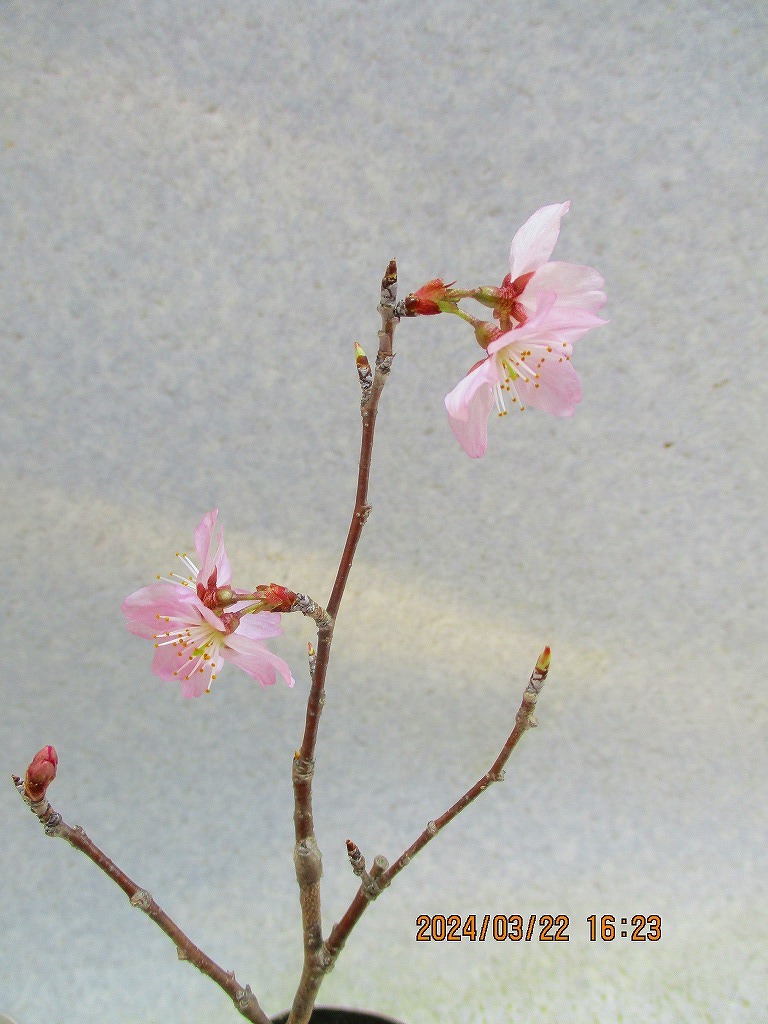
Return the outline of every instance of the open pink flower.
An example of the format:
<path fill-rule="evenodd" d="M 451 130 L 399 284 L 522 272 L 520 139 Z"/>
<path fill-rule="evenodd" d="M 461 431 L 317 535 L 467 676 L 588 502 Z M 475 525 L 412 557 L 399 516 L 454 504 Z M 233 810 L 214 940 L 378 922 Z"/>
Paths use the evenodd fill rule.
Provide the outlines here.
<path fill-rule="evenodd" d="M 499 319 L 503 328 L 514 327 L 514 322 L 523 323 L 535 312 L 540 298 L 545 293 L 555 293 L 554 310 L 577 309 L 597 313 L 606 303 L 603 278 L 592 268 L 566 262 L 549 261 L 558 238 L 561 218 L 568 212 L 570 202 L 541 207 L 515 234 L 510 249 L 510 271 L 499 289 L 483 289 L 488 302 L 494 304 L 494 316 Z"/>
<path fill-rule="evenodd" d="M 487 447 L 487 422 L 492 409 L 496 407 L 499 415 L 505 415 L 504 392 L 510 393 L 512 401 L 522 409 L 528 405 L 558 416 L 570 416 L 581 399 L 581 383 L 570 361 L 573 343 L 592 328 L 605 322 L 590 311 L 557 305 L 555 293 L 541 293 L 536 310 L 525 322 L 510 330 L 499 330 L 487 346 L 487 356 L 476 364 L 445 399 L 451 429 L 467 454 L 474 458 L 482 457 Z"/>
<path fill-rule="evenodd" d="M 606 303 L 603 278 L 592 268 L 564 262 L 548 261 L 559 235 L 560 221 L 570 207 L 570 202 L 542 207 L 515 233 L 510 250 L 510 271 L 499 288 L 484 287 L 463 293 L 492 308 L 499 327 L 464 316 L 475 325 L 477 339 L 487 353 L 445 399 L 450 426 L 466 453 L 476 459 L 484 454 L 487 447 L 487 420 L 494 405 L 505 416 L 504 390 L 522 410 L 527 404 L 557 416 L 570 416 L 581 399 L 581 384 L 570 362 L 573 343 L 594 327 L 607 322 L 596 315 Z"/>
<path fill-rule="evenodd" d="M 273 685 L 279 672 L 289 686 L 295 685 L 288 665 L 266 648 L 262 641 L 281 634 L 279 613 L 265 611 L 247 612 L 254 599 L 245 600 L 248 593 L 231 588 L 232 573 L 220 530 L 215 551 L 212 543 L 217 510 L 205 514 L 195 532 L 195 547 L 200 569 L 184 554 L 178 555 L 191 575 L 185 577 L 175 573 L 167 580 L 141 589 L 129 596 L 121 606 L 129 630 L 134 634 L 155 641 L 155 650 L 152 671 L 162 679 L 181 682 L 183 696 L 189 698 L 207 692 L 226 661 L 232 662 L 264 686 Z"/>

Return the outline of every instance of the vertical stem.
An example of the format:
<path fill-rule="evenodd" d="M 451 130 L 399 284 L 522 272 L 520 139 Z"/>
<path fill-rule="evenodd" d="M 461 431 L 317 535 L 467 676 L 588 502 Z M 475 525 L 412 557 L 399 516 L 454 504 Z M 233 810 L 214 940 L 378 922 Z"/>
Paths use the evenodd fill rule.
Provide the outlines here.
<path fill-rule="evenodd" d="M 320 894 L 322 859 L 315 837 L 312 804 L 312 783 L 315 751 L 320 719 L 325 699 L 325 683 L 333 635 L 333 623 L 339 609 L 363 527 L 369 515 L 368 492 L 378 402 L 390 371 L 393 358 L 392 346 L 394 333 L 399 318 L 394 309 L 396 299 L 397 271 L 395 260 L 391 260 L 382 281 L 379 309 L 382 319 L 374 378 L 370 388 L 364 387 L 361 404 L 362 436 L 355 504 L 335 581 L 326 607 L 331 621 L 318 629 L 317 653 L 308 701 L 302 744 L 293 761 L 294 815 L 295 838 L 294 859 L 299 886 L 304 940 L 304 962 L 302 974 L 287 1024 L 307 1024 L 323 977 L 331 964 L 323 947 Z"/>

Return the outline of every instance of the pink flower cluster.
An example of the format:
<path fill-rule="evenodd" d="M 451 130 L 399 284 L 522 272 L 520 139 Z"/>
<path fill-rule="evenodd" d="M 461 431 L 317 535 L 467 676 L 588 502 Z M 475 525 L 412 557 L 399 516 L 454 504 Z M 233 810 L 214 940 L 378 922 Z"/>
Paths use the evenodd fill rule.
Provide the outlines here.
<path fill-rule="evenodd" d="M 223 543 L 223 531 L 219 532 L 218 542 L 214 551 L 213 538 L 217 509 L 205 514 L 195 532 L 195 547 L 200 569 L 184 554 L 178 556 L 192 575 L 186 577 L 173 573 L 170 579 L 141 589 L 129 596 L 121 606 L 129 630 L 136 635 L 154 641 L 156 650 L 151 670 L 163 680 L 180 681 L 184 698 L 195 697 L 207 692 L 226 661 L 233 663 L 264 686 L 273 685 L 279 672 L 289 686 L 295 685 L 288 665 L 266 648 L 262 641 L 281 634 L 279 613 L 268 611 L 251 612 L 256 595 L 231 588 L 232 571 Z"/>
<path fill-rule="evenodd" d="M 560 221 L 571 205 L 567 202 L 541 208 L 519 229 L 511 243 L 510 270 L 499 289 L 480 289 L 484 300 L 493 304 L 498 326 L 490 324 L 478 339 L 487 352 L 445 399 L 450 425 L 461 446 L 473 458 L 481 457 L 487 449 L 487 420 L 494 406 L 500 415 L 505 415 L 504 392 L 509 392 L 512 402 L 523 408 L 528 405 L 558 416 L 570 416 L 581 399 L 581 383 L 570 361 L 573 343 L 594 327 L 608 322 L 595 315 L 606 303 L 602 277 L 592 268 L 569 263 L 548 261 L 559 235 Z"/>

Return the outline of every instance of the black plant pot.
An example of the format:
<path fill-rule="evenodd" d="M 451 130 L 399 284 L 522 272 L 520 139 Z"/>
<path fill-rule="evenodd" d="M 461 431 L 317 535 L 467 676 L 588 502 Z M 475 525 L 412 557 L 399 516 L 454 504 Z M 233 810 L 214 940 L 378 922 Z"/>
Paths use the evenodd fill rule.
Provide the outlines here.
<path fill-rule="evenodd" d="M 310 1020 L 310 1024 L 402 1024 L 392 1018 L 375 1013 L 359 1010 L 340 1008 L 315 1007 Z M 285 1012 L 273 1018 L 273 1024 L 285 1024 L 289 1014 Z"/>

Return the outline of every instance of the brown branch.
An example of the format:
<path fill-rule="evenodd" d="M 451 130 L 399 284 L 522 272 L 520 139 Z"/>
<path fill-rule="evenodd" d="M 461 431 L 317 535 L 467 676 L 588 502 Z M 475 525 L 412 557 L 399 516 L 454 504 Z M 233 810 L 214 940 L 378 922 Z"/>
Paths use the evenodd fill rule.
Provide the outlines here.
<path fill-rule="evenodd" d="M 270 1024 L 269 1019 L 261 1008 L 249 985 L 243 986 L 237 981 L 234 972 L 227 972 L 192 942 L 173 920 L 163 911 L 150 894 L 131 879 L 100 849 L 92 841 L 80 826 L 68 826 L 45 798 L 36 802 L 30 799 L 23 781 L 14 776 L 14 783 L 25 801 L 40 820 L 47 835 L 62 838 L 84 854 L 127 894 L 132 906 L 142 910 L 170 938 L 176 947 L 178 959 L 189 962 L 223 989 L 243 1016 L 254 1024 Z"/>
<path fill-rule="evenodd" d="M 339 922 L 334 926 L 324 947 L 331 967 L 339 955 L 350 932 L 368 906 L 412 860 L 442 829 L 494 782 L 503 780 L 505 764 L 525 731 L 536 726 L 534 711 L 539 693 L 546 679 L 550 662 L 550 650 L 547 646 L 538 659 L 523 696 L 514 727 L 497 758 L 489 770 L 449 808 L 437 818 L 429 822 L 423 832 L 400 856 L 392 865 L 388 866 L 385 858 L 376 858 L 369 877 L 375 880 L 375 886 L 362 884 Z M 380 870 L 374 873 L 377 862 Z"/>
<path fill-rule="evenodd" d="M 382 280 L 379 310 L 382 320 L 375 371 L 371 382 L 367 358 L 356 349 L 356 363 L 361 386 L 362 436 L 355 504 L 346 540 L 324 618 L 315 616 L 318 627 L 318 639 L 301 747 L 294 757 L 293 770 L 295 847 L 294 860 L 299 887 L 304 941 L 304 960 L 302 973 L 287 1024 L 307 1024 L 322 980 L 329 967 L 322 937 L 320 886 L 322 859 L 315 837 L 312 804 L 312 783 L 315 751 L 320 719 L 325 699 L 325 683 L 333 635 L 333 627 L 342 599 L 362 530 L 370 512 L 368 493 L 376 416 L 380 397 L 390 371 L 393 358 L 392 346 L 394 333 L 399 318 L 395 311 L 397 283 L 396 261 L 391 260 Z"/>

